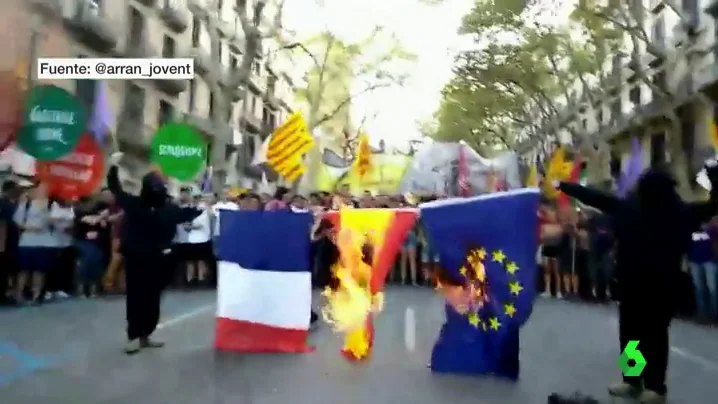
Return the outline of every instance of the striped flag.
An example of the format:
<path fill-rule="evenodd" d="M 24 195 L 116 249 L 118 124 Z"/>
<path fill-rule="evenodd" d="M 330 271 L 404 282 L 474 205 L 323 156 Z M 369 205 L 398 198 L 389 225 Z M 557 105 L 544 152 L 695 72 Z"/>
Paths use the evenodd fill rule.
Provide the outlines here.
<path fill-rule="evenodd" d="M 307 352 L 311 350 L 307 343 L 309 331 L 312 295 L 309 235 L 313 220 L 312 213 L 298 213 L 287 211 L 221 211 L 221 229 L 218 241 L 218 301 L 215 337 L 215 348 L 219 350 L 241 352 L 279 352 L 292 353 Z"/>
<path fill-rule="evenodd" d="M 718 126 L 716 122 L 716 111 L 714 107 L 714 110 L 711 116 L 709 124 L 710 135 L 711 143 L 713 146 L 716 153 L 718 154 Z"/>
<path fill-rule="evenodd" d="M 276 171 L 291 183 L 304 173 L 305 167 L 302 161 L 302 156 L 315 146 L 315 142 L 309 131 L 306 123 L 301 113 L 295 112 L 288 120 L 274 131 L 268 146 L 266 155 L 267 161 Z"/>

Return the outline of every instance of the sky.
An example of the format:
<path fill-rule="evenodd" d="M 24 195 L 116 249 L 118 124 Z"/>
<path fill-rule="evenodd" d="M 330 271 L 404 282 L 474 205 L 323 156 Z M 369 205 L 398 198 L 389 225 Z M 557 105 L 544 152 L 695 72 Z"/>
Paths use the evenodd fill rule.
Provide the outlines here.
<path fill-rule="evenodd" d="M 441 88 L 449 80 L 454 56 L 466 42 L 457 33 L 461 18 L 471 7 L 473 0 L 449 0 L 438 6 L 423 5 L 417 0 L 293 0 L 285 2 L 284 27 L 296 32 L 299 40 L 326 29 L 348 42 L 355 42 L 364 38 L 378 25 L 395 34 L 405 49 L 417 56 L 418 60 L 411 70 L 410 78 L 404 86 L 381 89 L 353 100 L 352 115 L 354 123 L 358 124 L 364 116 L 368 117 L 364 127 L 374 145 L 382 138 L 390 146 L 405 148 L 409 140 L 420 138 L 416 122 L 430 119 L 439 105 Z M 365 88 L 365 84 L 357 83 L 355 93 Z"/>

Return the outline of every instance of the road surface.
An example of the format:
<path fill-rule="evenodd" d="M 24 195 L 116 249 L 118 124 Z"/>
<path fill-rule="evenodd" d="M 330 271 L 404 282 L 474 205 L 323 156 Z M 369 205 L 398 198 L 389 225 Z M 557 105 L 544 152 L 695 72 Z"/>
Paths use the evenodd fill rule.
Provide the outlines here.
<path fill-rule="evenodd" d="M 0 395 L 2 403 L 15 404 L 184 404 L 277 404 L 282 403 L 315 404 L 404 403 L 543 404 L 552 391 L 569 392 L 579 389 L 609 402 L 604 387 L 618 377 L 615 308 L 611 305 L 602 306 L 543 299 L 538 301 L 534 313 L 522 332 L 521 380 L 515 384 L 486 377 L 463 377 L 431 374 L 426 367 L 433 342 L 442 322 L 442 302 L 431 290 L 418 288 L 395 287 L 388 290 L 385 311 L 377 321 L 374 357 L 367 363 L 360 365 L 346 363 L 338 353 L 341 340 L 325 327 L 316 331 L 311 339 L 318 349 L 313 353 L 297 355 L 248 355 L 217 353 L 212 349 L 215 294 L 209 291 L 168 293 L 163 303 L 163 319 L 157 336 L 168 343 L 166 347 L 129 357 L 122 354 L 124 309 L 122 300 L 69 301 L 38 307 L 0 310 Z M 672 329 L 672 350 L 669 380 L 671 403 L 714 404 L 718 393 L 718 330 L 678 321 Z M 407 308 L 415 313 L 415 327 L 409 323 L 410 334 L 415 334 L 415 343 L 405 339 Z"/>

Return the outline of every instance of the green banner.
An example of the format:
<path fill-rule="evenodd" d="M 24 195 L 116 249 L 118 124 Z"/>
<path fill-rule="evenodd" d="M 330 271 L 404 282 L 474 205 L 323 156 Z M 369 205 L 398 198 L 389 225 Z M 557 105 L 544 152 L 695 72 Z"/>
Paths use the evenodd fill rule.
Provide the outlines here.
<path fill-rule="evenodd" d="M 203 168 L 207 157 L 207 145 L 200 135 L 192 126 L 181 123 L 169 123 L 160 128 L 153 137 L 151 147 L 151 161 L 159 166 L 164 174 L 183 182 L 190 181 L 196 178 Z"/>
<path fill-rule="evenodd" d="M 55 160 L 68 154 L 78 145 L 81 135 L 85 132 L 88 116 L 84 107 L 75 97 L 65 90 L 51 85 L 41 85 L 33 88 L 25 100 L 22 127 L 19 133 L 17 144 L 25 152 L 36 159 L 47 161 Z"/>

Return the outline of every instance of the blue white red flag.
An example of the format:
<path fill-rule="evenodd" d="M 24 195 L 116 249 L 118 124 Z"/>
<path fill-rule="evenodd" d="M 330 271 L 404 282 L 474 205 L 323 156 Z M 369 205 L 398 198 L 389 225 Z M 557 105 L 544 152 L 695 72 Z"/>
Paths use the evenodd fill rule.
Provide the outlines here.
<path fill-rule="evenodd" d="M 242 352 L 308 352 L 307 342 L 310 320 L 311 300 L 310 231 L 314 216 L 310 213 L 297 213 L 286 211 L 222 211 L 221 233 L 218 239 L 218 306 L 215 341 L 215 349 Z"/>

